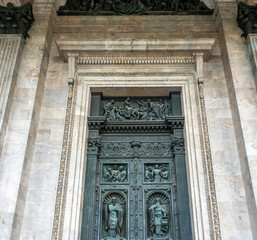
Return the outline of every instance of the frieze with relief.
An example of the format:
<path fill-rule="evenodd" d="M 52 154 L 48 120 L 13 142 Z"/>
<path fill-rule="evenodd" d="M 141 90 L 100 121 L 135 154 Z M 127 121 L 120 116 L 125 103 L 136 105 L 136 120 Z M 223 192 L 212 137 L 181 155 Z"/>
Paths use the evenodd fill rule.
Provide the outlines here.
<path fill-rule="evenodd" d="M 155 101 L 149 99 L 145 100 L 132 100 L 128 98 L 124 101 L 119 101 L 111 100 L 104 103 L 103 110 L 103 114 L 107 120 L 113 121 L 136 120 L 165 120 L 165 117 L 170 115 L 170 102 L 166 99 L 162 99 Z"/>
<path fill-rule="evenodd" d="M 134 152 L 132 148 L 131 147 L 131 143 L 117 142 L 102 142 L 102 148 L 101 146 L 100 156 L 103 157 L 111 157 L 115 156 L 120 157 L 130 157 L 134 156 Z M 153 143 L 141 143 L 141 147 L 138 150 L 138 154 L 139 156 L 152 157 L 169 157 L 173 156 L 172 154 L 171 143 L 155 142 Z"/>
<path fill-rule="evenodd" d="M 197 0 L 93 0 L 67 0 L 65 5 L 60 7 L 57 14 L 64 15 L 111 15 L 120 14 L 124 15 L 139 14 L 154 14 L 154 12 L 158 12 L 158 14 L 176 13 L 183 12 L 186 14 L 200 14 L 203 12 L 202 14 L 211 14 L 212 11 L 205 5 L 203 1 Z"/>

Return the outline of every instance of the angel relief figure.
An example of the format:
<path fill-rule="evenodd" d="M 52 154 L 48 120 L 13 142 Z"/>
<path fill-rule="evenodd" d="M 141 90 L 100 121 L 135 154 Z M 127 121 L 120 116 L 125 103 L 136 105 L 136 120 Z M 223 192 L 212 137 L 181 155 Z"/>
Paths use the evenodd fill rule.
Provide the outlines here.
<path fill-rule="evenodd" d="M 109 195 L 105 198 L 104 203 L 104 218 L 105 224 L 104 222 L 105 227 L 105 231 L 109 232 L 108 233 L 108 237 L 104 238 L 106 240 L 125 240 L 122 236 L 123 222 L 125 213 L 122 205 L 126 204 L 125 203 L 125 199 L 119 194 L 112 194 L 114 195 Z"/>

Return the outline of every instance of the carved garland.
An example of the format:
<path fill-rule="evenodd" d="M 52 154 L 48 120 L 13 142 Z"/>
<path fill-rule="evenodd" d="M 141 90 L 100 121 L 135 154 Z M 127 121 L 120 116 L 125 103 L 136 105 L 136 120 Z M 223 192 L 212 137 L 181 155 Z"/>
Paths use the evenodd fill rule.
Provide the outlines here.
<path fill-rule="evenodd" d="M 76 102 L 75 104 L 76 98 L 76 85 L 74 88 L 74 80 L 70 79 L 68 83 L 69 86 L 68 91 L 68 97 L 67 101 L 65 121 L 63 137 L 61 156 L 60 163 L 58 182 L 56 198 L 54 217 L 52 233 L 52 240 L 62 239 L 63 233 L 64 218 L 65 214 L 65 209 L 67 194 L 68 179 L 69 173 L 70 163 L 71 151 L 73 131 L 74 122 L 75 108 Z"/>
<path fill-rule="evenodd" d="M 204 92 L 203 89 L 203 78 L 199 78 L 198 81 L 198 86 L 200 102 L 201 116 L 202 120 L 203 132 L 204 145 L 205 149 L 205 154 L 207 166 L 208 179 L 209 181 L 210 195 L 211 211 L 214 229 L 214 235 L 215 233 L 214 239 L 218 240 L 222 240 L 221 234 L 219 217 L 217 200 L 216 195 L 215 182 L 213 169 L 211 152 L 209 134 L 208 128 L 207 117 L 205 106 Z"/>

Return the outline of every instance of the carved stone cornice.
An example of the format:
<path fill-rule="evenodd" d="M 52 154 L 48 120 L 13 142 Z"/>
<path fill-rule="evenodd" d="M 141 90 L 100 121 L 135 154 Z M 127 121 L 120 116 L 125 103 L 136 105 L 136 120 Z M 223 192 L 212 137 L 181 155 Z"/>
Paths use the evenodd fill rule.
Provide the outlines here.
<path fill-rule="evenodd" d="M 29 36 L 28 32 L 31 27 L 34 20 L 32 9 L 32 5 L 29 2 L 21 6 L 17 7 L 16 7 L 10 2 L 8 3 L 7 3 L 6 7 L 2 6 L 0 6 L 0 34 L 21 34 L 25 39 Z"/>
<path fill-rule="evenodd" d="M 250 34 L 257 33 L 257 4 L 256 6 L 252 6 L 248 5 L 243 2 L 240 2 L 238 5 L 238 10 L 237 21 L 238 25 L 241 29 L 243 32 L 243 34 L 241 36 L 245 38 Z"/>
<path fill-rule="evenodd" d="M 96 155 L 98 154 L 101 148 L 102 143 L 101 142 L 102 138 L 101 137 L 97 137 L 95 138 L 88 138 L 87 153 L 87 154 Z"/>
<path fill-rule="evenodd" d="M 57 40 L 56 42 L 60 55 L 66 63 L 68 60 L 68 54 L 73 53 L 78 53 L 78 65 L 91 64 L 142 64 L 144 60 L 148 64 L 171 64 L 169 63 L 178 64 L 194 64 L 193 54 L 199 52 L 203 52 L 203 59 L 207 61 L 212 52 L 216 39 L 212 38 L 199 39 L 185 39 L 163 40 L 147 40 L 143 39 L 133 40 L 97 40 L 93 41 L 87 40 L 81 41 L 71 40 L 73 41 L 61 40 Z M 153 57 L 146 57 L 147 53 L 149 54 L 154 51 Z M 107 51 L 110 57 L 102 57 L 107 55 Z M 137 56 L 133 55 L 137 52 Z M 127 55 L 132 56 L 126 58 Z"/>

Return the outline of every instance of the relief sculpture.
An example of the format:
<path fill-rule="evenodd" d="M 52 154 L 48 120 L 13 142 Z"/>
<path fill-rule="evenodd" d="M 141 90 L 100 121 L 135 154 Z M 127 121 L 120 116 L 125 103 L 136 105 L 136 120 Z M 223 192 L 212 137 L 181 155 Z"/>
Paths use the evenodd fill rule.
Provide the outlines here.
<path fill-rule="evenodd" d="M 64 6 L 61 6 L 58 12 L 60 13 L 66 10 L 75 10 L 79 11 L 88 12 L 92 14 L 97 12 L 106 11 L 114 12 L 118 14 L 123 14 L 127 15 L 132 14 L 143 14 L 144 12 L 159 11 L 176 11 L 199 10 L 208 10 L 208 7 L 204 3 L 199 0 L 94 0 L 96 1 L 90 0 L 68 0 Z"/>
<path fill-rule="evenodd" d="M 145 167 L 145 182 L 165 182 L 169 181 L 169 169 L 168 164 L 146 164 Z"/>
<path fill-rule="evenodd" d="M 162 99 L 157 102 L 154 102 L 149 99 L 148 100 L 134 101 L 133 101 L 129 98 L 127 98 L 123 103 L 123 104 L 119 102 L 119 103 L 112 100 L 109 102 L 105 103 L 104 107 L 104 116 L 106 116 L 106 119 L 109 120 L 113 121 L 118 120 L 120 121 L 125 120 L 165 120 L 165 117 L 169 115 L 170 111 L 170 106 L 168 100 L 166 100 Z"/>
<path fill-rule="evenodd" d="M 110 165 L 104 164 L 103 167 L 103 182 L 127 182 L 127 166 L 124 164 L 114 164 Z"/>
<path fill-rule="evenodd" d="M 154 142 L 156 143 L 143 143 L 142 142 L 141 147 L 138 151 L 138 155 L 140 156 L 153 157 L 163 156 L 167 156 L 171 157 L 172 155 L 172 151 L 170 147 L 170 143 Z M 100 154 L 102 156 L 108 157 L 113 156 L 129 157 L 133 156 L 133 150 L 131 147 L 130 143 L 125 143 L 121 142 L 119 143 L 103 142 Z"/>
<path fill-rule="evenodd" d="M 147 200 L 148 206 L 149 227 L 151 237 L 164 237 L 168 234 L 169 224 L 169 219 L 167 205 L 169 203 L 169 199 L 165 194 L 157 192 L 155 192 L 149 196 Z"/>
<path fill-rule="evenodd" d="M 104 238 L 104 240 L 124 240 L 123 236 L 122 238 L 123 232 L 123 228 L 125 215 L 125 211 L 124 206 L 126 204 L 125 197 L 118 193 L 113 192 L 115 193 L 108 194 L 104 199 L 104 229 L 107 233 L 107 237 Z"/>

